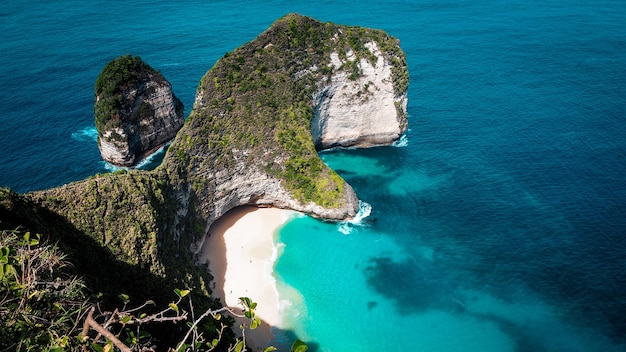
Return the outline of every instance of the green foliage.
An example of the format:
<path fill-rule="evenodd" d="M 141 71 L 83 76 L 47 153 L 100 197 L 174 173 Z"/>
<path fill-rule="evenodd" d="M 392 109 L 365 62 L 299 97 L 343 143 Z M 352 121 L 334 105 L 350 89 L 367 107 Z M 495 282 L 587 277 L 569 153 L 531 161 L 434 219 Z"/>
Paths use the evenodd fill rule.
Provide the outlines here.
<path fill-rule="evenodd" d="M 257 306 L 257 303 L 252 301 L 249 297 L 240 297 L 239 300 L 242 305 L 243 305 L 244 309 L 244 316 L 250 320 L 250 329 L 254 330 L 254 329 L 258 328 L 261 324 L 261 320 L 256 315 L 255 310 Z"/>
<path fill-rule="evenodd" d="M 145 73 L 148 71 L 153 71 L 148 65 L 143 62 L 139 56 L 126 55 L 117 58 L 108 63 L 101 72 L 96 81 L 95 88 L 95 95 L 114 95 L 124 88 L 129 87 L 133 85 L 145 77 Z"/>
<path fill-rule="evenodd" d="M 162 337 L 156 341 L 153 336 L 154 324 L 171 324 L 193 318 L 190 289 L 174 289 L 178 301 L 169 303 L 165 309 L 156 312 L 152 307 L 156 304 L 151 300 L 133 308 L 127 308 L 131 301 L 130 296 L 123 293 L 118 295 L 123 307 L 109 311 L 96 311 L 94 302 L 89 302 L 85 294 L 86 289 L 79 279 L 67 275 L 63 270 L 68 264 L 63 253 L 55 246 L 41 242 L 41 235 L 31 236 L 30 232 L 11 231 L 3 230 L 0 239 L 0 265 L 2 269 L 0 277 L 0 349 L 19 351 L 72 351 L 87 348 L 92 351 L 112 351 L 114 346 L 121 350 L 142 351 L 158 343 L 164 348 Z M 231 323 L 231 319 L 223 319 L 219 313 L 226 308 L 209 309 L 196 320 L 189 323 L 189 330 L 177 333 L 182 340 L 177 349 L 182 351 L 192 348 L 196 351 L 211 351 L 220 346 L 236 343 L 225 330 Z M 261 321 L 253 315 L 257 304 L 248 300 L 251 311 L 251 324 L 254 329 Z M 215 329 L 215 321 L 222 321 L 219 329 Z"/>
<path fill-rule="evenodd" d="M 254 330 L 261 325 L 261 321 L 256 315 L 255 310 L 258 304 L 247 297 L 240 297 L 239 300 L 240 303 L 243 307 L 244 316 L 250 321 L 250 329 Z M 291 346 L 290 351 L 295 352 L 306 352 L 308 348 L 306 344 L 300 340 L 295 340 Z M 236 344 L 234 350 L 239 352 L 245 348 L 245 338 Z M 268 346 L 262 352 L 269 352 L 278 350 L 273 346 Z M 247 327 L 243 325 L 241 326 L 242 332 Z"/>
<path fill-rule="evenodd" d="M 105 66 L 96 80 L 95 89 L 96 100 L 94 106 L 95 122 L 98 130 L 102 131 L 108 127 L 119 125 L 121 116 L 120 117 L 118 110 L 127 107 L 123 95 L 124 91 L 132 87 L 143 80 L 147 80 L 150 74 L 156 74 L 157 72 L 141 60 L 140 56 L 125 55 L 114 59 Z M 143 113 L 147 113 L 143 107 Z"/>
<path fill-rule="evenodd" d="M 4 350 L 26 351 L 31 350 L 63 350 L 70 342 L 69 336 L 75 332 L 75 322 L 86 307 L 86 301 L 83 284 L 78 278 L 67 275 L 63 270 L 68 264 L 65 260 L 65 256 L 56 246 L 42 243 L 40 235 L 32 236 L 30 232 L 12 231 L 3 230 L 0 235 L 0 348 Z"/>
<path fill-rule="evenodd" d="M 292 352 L 305 352 L 308 350 L 308 346 L 302 341 L 300 340 L 296 340 L 292 345 L 291 349 L 289 350 Z"/>

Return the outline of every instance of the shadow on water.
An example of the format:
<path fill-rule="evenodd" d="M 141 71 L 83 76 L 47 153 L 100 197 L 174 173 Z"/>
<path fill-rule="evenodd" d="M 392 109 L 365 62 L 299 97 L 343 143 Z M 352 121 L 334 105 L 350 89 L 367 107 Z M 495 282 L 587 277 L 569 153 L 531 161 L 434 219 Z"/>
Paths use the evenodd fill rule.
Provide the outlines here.
<path fill-rule="evenodd" d="M 455 284 L 430 262 L 411 259 L 396 261 L 388 257 L 376 257 L 370 259 L 363 271 L 369 286 L 379 293 L 393 302 L 398 314 L 405 316 L 413 316 L 417 319 L 426 319 L 434 311 L 444 312 L 460 321 L 476 320 L 486 327 L 493 325 L 513 342 L 516 352 L 570 351 L 586 351 L 590 346 L 589 341 L 577 339 L 575 325 L 560 321 L 560 317 L 547 310 L 535 311 L 539 309 L 548 309 L 535 306 L 530 302 L 500 301 L 488 294 L 483 295 L 496 302 L 486 307 L 483 302 L 477 302 L 474 296 L 458 284 Z M 611 343 L 606 341 L 596 341 L 591 343 L 595 351 L 596 344 L 611 348 Z M 375 301 L 369 301 L 367 305 L 368 310 L 375 309 L 379 303 Z M 529 312 L 516 313 L 514 309 L 525 309 Z"/>
<path fill-rule="evenodd" d="M 405 148 L 375 148 L 364 150 L 347 150 L 322 153 L 324 160 L 349 182 L 360 197 L 372 205 L 372 231 L 395 242 L 409 259 L 403 259 L 382 255 L 366 261 L 363 273 L 370 287 L 395 303 L 400 314 L 416 314 L 433 308 L 456 314 L 464 314 L 496 324 L 516 341 L 519 351 L 552 350 L 554 337 L 544 336 L 532 327 L 524 326 L 515 317 L 499 311 L 472 313 L 464 309 L 463 295 L 454 293 L 469 289 L 476 289 L 509 304 L 517 304 L 515 295 L 521 288 L 540 297 L 543 304 L 559 312 L 562 332 L 577 324 L 606 335 L 621 347 L 625 340 L 623 333 L 626 319 L 622 313 L 626 304 L 620 291 L 624 282 L 625 272 L 613 263 L 623 263 L 624 254 L 621 235 L 597 230 L 606 228 L 593 209 L 572 214 L 572 209 L 581 209 L 569 203 L 561 204 L 544 193 L 544 189 L 531 182 L 521 182 L 517 173 L 486 163 L 482 159 L 439 159 L 427 154 L 406 159 Z M 433 253 L 430 261 L 420 255 L 419 248 L 429 248 Z M 536 324 L 551 324 L 536 318 Z M 606 260 L 596 260 L 600 252 Z"/>
<path fill-rule="evenodd" d="M 290 330 L 285 330 L 277 328 L 273 328 L 272 331 L 275 337 L 273 344 L 279 351 L 289 351 L 293 343 L 297 340 L 301 340 L 294 331 Z M 310 352 L 316 352 L 320 350 L 320 345 L 313 341 L 302 341 L 305 342 L 308 348 L 307 351 Z"/>
<path fill-rule="evenodd" d="M 446 308 L 445 310 L 455 311 L 464 310 L 464 305 L 452 296 L 454 288 L 444 282 L 431 263 L 424 261 L 419 263 L 412 259 L 407 259 L 401 262 L 397 262 L 388 257 L 377 257 L 369 260 L 363 271 L 369 285 L 381 294 L 391 299 L 395 302 L 398 313 L 403 314 L 412 314 L 435 308 Z"/>
<path fill-rule="evenodd" d="M 514 352 L 541 352 L 546 350 L 540 337 L 535 334 L 530 333 L 527 328 L 508 320 L 494 314 L 482 314 L 470 313 L 472 316 L 484 321 L 495 323 L 499 328 L 503 332 L 515 342 L 516 347 Z M 574 350 L 567 350 L 570 351 Z"/>

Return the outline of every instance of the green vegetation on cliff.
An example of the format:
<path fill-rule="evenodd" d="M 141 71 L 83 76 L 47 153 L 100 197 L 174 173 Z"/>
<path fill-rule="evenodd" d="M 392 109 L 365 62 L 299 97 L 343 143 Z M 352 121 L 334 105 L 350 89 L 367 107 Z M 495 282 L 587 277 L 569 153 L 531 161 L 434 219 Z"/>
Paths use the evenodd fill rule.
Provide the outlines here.
<path fill-rule="evenodd" d="M 193 288 L 197 291 L 207 293 L 206 286 L 210 278 L 206 271 L 195 267 L 193 259 L 189 249 L 194 240 L 204 232 L 202 228 L 197 229 L 191 220 L 177 220 L 176 215 L 180 206 L 168 184 L 167 178 L 143 171 L 122 171 L 111 174 L 97 175 L 84 181 L 70 184 L 62 187 L 39 192 L 30 196 L 37 206 L 51 210 L 65 218 L 71 219 L 71 227 L 90 238 L 94 245 L 82 247 L 80 255 L 98 259 L 101 255 L 87 252 L 93 246 L 107 248 L 112 258 L 121 265 L 134 268 L 136 275 L 113 279 L 108 275 L 98 275 L 95 279 L 102 281 L 92 283 L 101 290 L 134 286 L 141 287 L 141 295 L 134 298 L 151 299 L 165 288 L 184 287 Z M 117 295 L 116 290 L 110 290 L 113 297 Z M 45 229 L 36 228 L 35 231 L 42 233 Z M 187 236 L 180 236 L 183 231 Z"/>
<path fill-rule="evenodd" d="M 0 231 L 27 231 L 40 234 L 43 242 L 56 243 L 70 265 L 66 270 L 67 274 L 80 276 L 85 285 L 84 294 L 88 297 L 95 297 L 103 309 L 112 309 L 120 304 L 118 297 L 122 293 L 131 297 L 134 302 L 154 301 L 157 306 L 167 306 L 171 293 L 177 288 L 191 289 L 195 308 L 200 311 L 221 306 L 219 302 L 210 297 L 209 283 L 212 278 L 204 267 L 196 266 L 189 248 L 195 239 L 193 221 L 183 219 L 177 223 L 174 218 L 178 207 L 167 184 L 167 179 L 142 171 L 122 172 L 98 175 L 83 181 L 23 196 L 0 187 Z M 178 331 L 157 327 L 150 330 L 166 341 L 172 341 L 177 338 Z M 175 229 L 186 235 L 181 237 Z"/>
<path fill-rule="evenodd" d="M 313 116 L 313 94 L 328 80 L 334 69 L 331 63 L 331 53 L 336 53 L 345 60 L 349 51 L 357 57 L 354 62 L 349 60 L 339 69 L 358 76 L 360 72 L 357 63 L 362 58 L 376 62 L 376 56 L 367 48 L 366 43 L 375 41 L 387 60 L 393 64 L 393 77 L 398 95 L 407 90 L 408 78 L 404 54 L 400 49 L 396 39 L 379 30 L 335 25 L 295 14 L 290 14 L 276 21 L 272 26 L 253 41 L 225 55 L 201 80 L 194 108 L 164 162 L 166 167 L 173 170 L 183 167 L 188 175 L 195 174 L 197 189 L 204 189 L 208 181 L 197 171 L 231 166 L 236 163 L 242 151 L 254 163 L 279 179 L 295 198 L 304 203 L 313 202 L 324 207 L 337 207 L 343 194 L 343 180 L 320 160 L 311 137 L 311 123 Z"/>
<path fill-rule="evenodd" d="M 139 56 L 124 55 L 114 59 L 105 66 L 96 81 L 95 87 L 96 101 L 94 105 L 94 112 L 96 119 L 96 128 L 101 132 L 109 129 L 113 127 L 119 127 L 125 117 L 120 115 L 120 110 L 131 110 L 132 106 L 128 106 L 128 101 L 123 97 L 127 92 L 138 84 L 148 81 L 153 77 L 160 80 L 165 80 L 160 73 L 141 60 Z M 148 107 L 143 109 L 139 109 L 139 115 L 129 117 L 139 119 L 146 116 L 141 116 L 142 112 L 144 115 L 151 114 L 151 110 Z"/>

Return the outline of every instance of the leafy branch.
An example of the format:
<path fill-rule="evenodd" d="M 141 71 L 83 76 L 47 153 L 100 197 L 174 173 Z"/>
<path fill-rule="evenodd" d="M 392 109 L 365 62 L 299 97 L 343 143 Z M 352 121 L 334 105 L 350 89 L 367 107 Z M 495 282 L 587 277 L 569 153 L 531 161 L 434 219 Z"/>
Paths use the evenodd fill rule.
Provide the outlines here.
<path fill-rule="evenodd" d="M 246 331 L 258 328 L 262 321 L 256 314 L 257 303 L 246 297 L 239 298 L 243 313 L 238 313 L 227 307 L 208 309 L 196 318 L 189 290 L 174 289 L 177 299 L 169 303 L 165 308 L 155 311 L 155 302 L 149 300 L 135 307 L 130 307 L 130 297 L 126 294 L 118 295 L 123 307 L 109 311 L 103 311 L 98 304 L 90 303 L 83 292 L 85 287 L 77 277 L 62 278 L 68 276 L 60 269 L 69 264 L 56 246 L 41 244 L 41 236 L 15 231 L 0 231 L 0 314 L 0 350 L 11 350 L 22 351 L 31 350 L 101 352 L 118 350 L 123 352 L 144 351 L 155 351 L 156 340 L 147 329 L 147 324 L 187 324 L 184 337 L 170 351 L 174 352 L 226 350 L 230 352 L 246 352 Z M 246 323 L 240 325 L 241 337 L 232 342 L 226 335 L 232 322 L 231 316 L 248 319 Z M 297 340 L 291 350 L 297 352 L 304 352 L 307 345 Z M 218 323 L 217 327 L 213 324 L 203 324 L 209 318 Z M 268 346 L 263 352 L 276 351 L 276 347 Z"/>
<path fill-rule="evenodd" d="M 125 306 L 120 310 L 116 309 L 112 312 L 102 312 L 94 319 L 95 307 L 91 307 L 83 325 L 83 329 L 79 339 L 83 345 L 83 351 L 88 352 L 90 347 L 95 352 L 109 351 L 113 346 L 123 352 L 142 351 L 151 350 L 151 335 L 139 328 L 144 324 L 149 323 L 177 322 L 186 321 L 188 328 L 185 335 L 172 351 L 178 352 L 191 351 L 212 351 L 216 349 L 222 340 L 224 332 L 228 325 L 222 322 L 222 313 L 227 313 L 236 317 L 249 319 L 249 327 L 245 323 L 240 325 L 242 337 L 226 348 L 230 352 L 246 352 L 246 329 L 257 329 L 261 324 L 261 320 L 256 315 L 255 310 L 258 304 L 247 297 L 240 297 L 240 303 L 243 308 L 243 314 L 239 314 L 227 307 L 216 309 L 209 309 L 197 318 L 193 318 L 193 313 L 188 312 L 181 308 L 184 297 L 188 297 L 190 311 L 193 312 L 193 305 L 189 294 L 191 290 L 182 290 L 176 289 L 174 291 L 178 297 L 177 301 L 169 303 L 166 308 L 156 313 L 150 314 L 142 313 L 142 309 L 155 304 L 150 300 L 135 308 L 125 309 L 130 300 L 126 294 L 119 295 Z M 216 329 L 217 337 L 207 341 L 198 325 L 210 316 L 216 321 L 220 321 L 220 327 Z M 303 352 L 307 350 L 301 346 L 306 346 L 303 342 L 298 340 L 294 345 L 296 349 L 292 347 L 292 351 Z M 265 347 L 264 352 L 277 351 L 274 346 Z M 91 329 L 97 333 L 93 338 L 89 336 Z M 137 327 L 134 331 L 129 328 L 131 326 Z M 192 315 L 191 321 L 187 321 L 190 314 Z M 122 341 L 124 333 L 127 339 Z"/>

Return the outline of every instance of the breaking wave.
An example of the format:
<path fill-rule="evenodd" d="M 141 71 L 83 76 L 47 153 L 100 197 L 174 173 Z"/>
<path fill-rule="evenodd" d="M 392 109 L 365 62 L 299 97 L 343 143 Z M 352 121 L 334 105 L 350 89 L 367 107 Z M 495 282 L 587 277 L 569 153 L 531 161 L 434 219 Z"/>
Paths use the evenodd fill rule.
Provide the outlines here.
<path fill-rule="evenodd" d="M 364 226 L 365 224 L 364 219 L 371 215 L 372 207 L 369 203 L 359 200 L 359 209 L 355 217 L 348 221 L 343 222 L 338 225 L 338 230 L 345 235 L 352 233 L 356 227 Z"/>
<path fill-rule="evenodd" d="M 131 168 L 117 166 L 105 161 L 102 161 L 100 162 L 104 169 L 105 169 L 110 172 L 115 172 L 121 170 L 128 170 Z"/>
<path fill-rule="evenodd" d="M 162 161 L 165 155 L 165 153 L 169 145 L 169 143 L 159 148 L 156 152 L 141 160 L 138 164 L 133 167 L 127 167 L 117 166 L 105 161 L 101 161 L 103 168 L 110 172 L 113 172 L 121 170 L 129 170 L 134 169 L 147 170 L 151 170 L 157 167 Z"/>
<path fill-rule="evenodd" d="M 97 130 L 95 126 L 89 126 L 77 131 L 72 133 L 71 136 L 74 140 L 81 142 L 95 142 L 97 139 L 98 134 Z"/>
<path fill-rule="evenodd" d="M 407 135 L 405 132 L 399 139 L 392 143 L 392 146 L 397 147 L 407 147 L 409 142 L 408 139 Z"/>
<path fill-rule="evenodd" d="M 161 147 L 155 152 L 147 157 L 141 160 L 135 167 L 136 169 L 147 170 L 151 170 L 157 167 L 162 161 L 165 155 L 165 153 L 170 144 L 169 142 Z"/>

